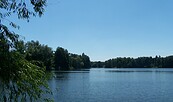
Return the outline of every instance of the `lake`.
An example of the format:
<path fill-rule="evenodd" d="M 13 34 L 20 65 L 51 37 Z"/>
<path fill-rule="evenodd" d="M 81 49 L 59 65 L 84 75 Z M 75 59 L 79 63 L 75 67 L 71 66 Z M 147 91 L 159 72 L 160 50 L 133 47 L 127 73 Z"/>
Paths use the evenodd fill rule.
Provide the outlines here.
<path fill-rule="evenodd" d="M 112 69 L 106 68 L 92 68 L 88 70 L 72 71 L 53 72 L 55 77 L 50 80 L 49 83 L 54 95 L 53 95 L 55 102 L 173 102 L 173 69 L 159 68 L 116 68 Z"/>

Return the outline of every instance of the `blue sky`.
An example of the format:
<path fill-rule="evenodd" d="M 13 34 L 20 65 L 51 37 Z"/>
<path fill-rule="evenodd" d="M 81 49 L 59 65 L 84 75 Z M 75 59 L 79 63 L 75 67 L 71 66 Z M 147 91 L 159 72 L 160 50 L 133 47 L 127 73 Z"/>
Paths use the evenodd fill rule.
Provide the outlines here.
<path fill-rule="evenodd" d="M 165 56 L 173 54 L 173 48 L 172 46 L 173 42 L 172 37 L 173 39 L 173 0 L 48 0 L 45 14 L 40 18 L 31 18 L 29 23 L 23 21 L 15 20 L 21 26 L 20 30 L 17 31 L 20 35 L 25 36 L 25 41 L 34 40 L 38 40 L 41 44 L 46 44 L 51 47 L 55 50 L 59 46 L 69 50 L 69 52 L 79 54 L 84 53 L 90 56 L 91 60 L 95 61 L 98 60 L 104 61 L 110 58 L 119 57 L 128 57 L 149 56 L 153 56 L 158 55 Z"/>

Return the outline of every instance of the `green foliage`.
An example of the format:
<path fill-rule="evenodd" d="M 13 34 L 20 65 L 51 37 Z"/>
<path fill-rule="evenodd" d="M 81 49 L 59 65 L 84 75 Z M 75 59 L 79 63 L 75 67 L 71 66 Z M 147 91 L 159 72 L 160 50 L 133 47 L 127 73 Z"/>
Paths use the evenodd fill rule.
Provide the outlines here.
<path fill-rule="evenodd" d="M 16 28 L 20 28 L 16 24 L 8 20 L 7 17 L 10 17 L 13 13 L 15 16 L 16 14 L 19 19 L 24 19 L 28 21 L 31 16 L 35 16 L 37 15 L 41 16 L 43 14 L 45 5 L 46 5 L 46 0 L 30 0 L 26 4 L 26 0 L 0 0 L 0 10 L 1 8 L 0 15 L 0 94 L 0 101 L 5 102 L 14 102 L 23 101 L 21 102 L 30 101 L 52 101 L 50 98 L 46 97 L 40 97 L 43 95 L 47 94 L 51 94 L 51 92 L 48 87 L 47 80 L 47 76 L 44 68 L 41 68 L 31 63 L 25 59 L 25 48 L 24 43 L 23 41 L 19 41 L 19 35 L 13 32 L 8 29 L 7 25 L 3 24 L 2 21 L 5 20 L 9 22 L 8 24 L 13 27 Z M 30 6 L 30 9 L 26 8 Z"/>
<path fill-rule="evenodd" d="M 70 58 L 70 67 L 73 69 L 78 69 L 83 68 L 84 64 L 82 60 L 82 59 L 81 55 L 73 54 L 69 54 Z"/>
<path fill-rule="evenodd" d="M 91 66 L 90 62 L 90 58 L 86 55 L 84 53 L 81 55 L 79 55 L 70 53 L 69 54 L 67 50 L 61 47 L 58 47 L 55 52 L 55 62 L 54 60 L 55 64 L 55 69 L 58 70 L 64 70 L 77 69 L 86 68 L 90 68 Z"/>
<path fill-rule="evenodd" d="M 8 51 L 9 51 L 9 48 L 15 47 L 14 44 L 14 42 L 17 42 L 19 37 L 18 35 L 13 32 L 10 32 L 8 28 L 5 26 L 1 24 L 0 25 L 0 44 L 1 52 Z"/>
<path fill-rule="evenodd" d="M 90 62 L 90 58 L 86 55 L 83 53 L 82 54 L 82 60 L 84 64 L 83 68 L 90 68 L 91 66 Z"/>
<path fill-rule="evenodd" d="M 25 49 L 25 44 L 23 40 L 20 40 L 14 43 L 16 44 L 14 44 L 16 47 L 15 46 L 16 50 L 17 51 L 22 54 L 24 55 L 25 53 L 26 47 Z"/>
<path fill-rule="evenodd" d="M 51 93 L 51 92 L 48 87 L 47 80 L 47 76 L 45 76 L 45 69 L 39 67 L 33 64 L 32 64 L 25 59 L 23 47 L 23 43 L 21 40 L 19 43 L 18 39 L 18 35 L 15 34 L 10 32 L 7 27 L 3 26 L 1 26 L 0 41 L 0 94 L 0 101 L 8 102 L 9 101 L 13 101 L 18 102 L 19 100 L 22 101 L 31 100 L 29 101 L 43 100 L 45 99 L 41 98 L 42 95 L 47 93 Z M 46 101 L 49 98 L 45 98 Z"/>
<path fill-rule="evenodd" d="M 67 50 L 61 47 L 58 47 L 55 52 L 55 69 L 58 70 L 69 70 L 69 55 Z"/>
<path fill-rule="evenodd" d="M 173 68 L 173 56 L 169 56 L 165 57 L 165 58 L 161 60 L 163 64 L 163 67 L 169 68 Z"/>
<path fill-rule="evenodd" d="M 24 58 L 19 52 L 15 51 L 6 51 L 0 55 L 2 57 L 6 59 L 1 60 L 0 67 L 0 93 L 2 93 L 0 96 L 0 101 L 13 101 L 18 102 L 19 100 L 22 101 L 31 100 L 29 101 L 43 100 L 45 99 L 41 98 L 42 95 L 48 93 L 48 94 L 52 92 L 48 89 L 47 78 L 49 77 L 45 76 L 45 69 L 44 69 L 32 64 L 26 60 Z M 2 48 L 1 50 L 3 50 Z"/>
<path fill-rule="evenodd" d="M 28 2 L 27 2 L 24 0 L 0 0 L 0 9 L 3 9 L 1 10 L 5 12 L 0 12 L 0 21 L 8 16 L 11 16 L 11 14 L 15 14 L 17 15 L 19 19 L 27 19 L 29 22 L 29 18 L 32 16 L 36 16 L 38 14 L 40 16 L 42 15 L 44 11 L 44 7 L 46 6 L 46 0 L 28 0 Z M 17 26 L 12 22 L 8 23 L 12 26 L 16 28 Z M 27 8 L 30 7 L 29 9 Z"/>
<path fill-rule="evenodd" d="M 91 62 L 91 67 L 96 68 L 104 68 L 105 67 L 105 63 L 100 61 L 94 61 L 96 62 Z"/>
<path fill-rule="evenodd" d="M 173 56 L 164 57 L 156 56 L 155 58 L 149 57 L 139 57 L 135 59 L 133 58 L 125 58 L 127 57 L 122 58 L 118 58 L 110 59 L 104 62 L 92 62 L 92 67 L 99 67 L 114 68 L 154 68 L 152 67 L 159 68 L 173 68 Z"/>
<path fill-rule="evenodd" d="M 27 42 L 25 45 L 25 49 L 26 59 L 32 63 L 36 63 L 35 64 L 41 67 L 45 66 L 47 67 L 45 68 L 50 70 L 53 65 L 53 53 L 52 48 L 51 48 L 46 45 L 42 45 L 38 42 L 40 41 L 30 41 L 31 42 Z"/>

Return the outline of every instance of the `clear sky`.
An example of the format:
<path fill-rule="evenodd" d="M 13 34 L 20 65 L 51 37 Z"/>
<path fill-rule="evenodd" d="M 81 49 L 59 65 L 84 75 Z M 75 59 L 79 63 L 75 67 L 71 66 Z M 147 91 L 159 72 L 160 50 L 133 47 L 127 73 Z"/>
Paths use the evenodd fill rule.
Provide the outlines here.
<path fill-rule="evenodd" d="M 40 18 L 31 18 L 30 22 L 21 21 L 15 20 L 22 27 L 17 31 L 20 35 L 24 36 L 26 41 L 33 40 L 38 40 L 42 44 L 46 44 L 51 47 L 55 50 L 59 46 L 63 47 L 72 53 L 80 54 L 84 52 L 85 54 L 89 55 L 92 61 L 100 60 L 102 61 L 106 60 L 110 58 L 121 57 L 127 57 L 150 56 L 160 55 L 163 56 L 172 55 L 173 53 L 173 14 L 173 0 L 48 0 L 45 14 Z"/>

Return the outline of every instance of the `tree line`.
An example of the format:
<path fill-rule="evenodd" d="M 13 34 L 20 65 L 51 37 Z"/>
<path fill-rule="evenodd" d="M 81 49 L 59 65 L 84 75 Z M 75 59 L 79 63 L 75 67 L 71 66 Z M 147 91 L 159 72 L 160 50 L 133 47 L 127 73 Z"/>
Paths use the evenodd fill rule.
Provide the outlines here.
<path fill-rule="evenodd" d="M 110 59 L 103 62 L 99 61 L 93 62 L 91 64 L 92 67 L 103 68 L 103 67 L 106 68 L 173 68 L 173 56 L 162 57 L 160 56 L 156 56 L 154 57 L 141 57 L 135 58 L 125 57 L 121 58 L 121 57 Z"/>
<path fill-rule="evenodd" d="M 19 41 L 15 44 L 17 49 L 16 50 L 22 54 L 25 58 L 25 59 L 31 63 L 40 67 L 44 67 L 48 70 L 54 69 L 57 70 L 70 70 L 86 68 L 92 68 L 90 67 L 97 68 L 141 68 L 173 68 L 173 56 L 161 57 L 162 56 L 148 57 L 140 57 L 136 58 L 124 57 L 113 58 L 105 61 L 103 62 L 99 61 L 91 62 L 89 56 L 83 53 L 81 55 L 70 53 L 69 54 L 68 50 L 61 47 L 57 47 L 57 48 L 54 52 L 52 48 L 46 45 L 38 43 L 40 42 L 38 41 L 29 41 L 25 43 L 23 40 Z"/>
<path fill-rule="evenodd" d="M 89 56 L 88 56 L 83 53 L 81 55 L 70 53 L 69 54 L 68 50 L 61 47 L 57 47 L 56 51 L 52 51 L 54 50 L 50 47 L 46 45 L 38 43 L 40 42 L 38 41 L 33 41 L 33 40 L 25 43 L 24 41 L 20 41 L 16 43 L 17 49 L 17 51 L 21 53 L 25 58 L 27 60 L 31 63 L 40 67 L 46 67 L 47 70 L 55 69 L 56 70 L 70 70 L 74 69 L 89 68 L 91 67 L 90 63 L 90 59 Z"/>
<path fill-rule="evenodd" d="M 68 52 L 68 50 L 61 47 L 58 47 L 55 52 L 54 57 L 54 61 L 55 69 L 58 70 L 65 70 L 78 69 L 85 68 L 89 68 L 91 67 L 90 63 L 90 59 L 89 56 L 88 56 L 83 53 L 82 54 L 82 55 L 75 54 L 71 53 Z"/>

